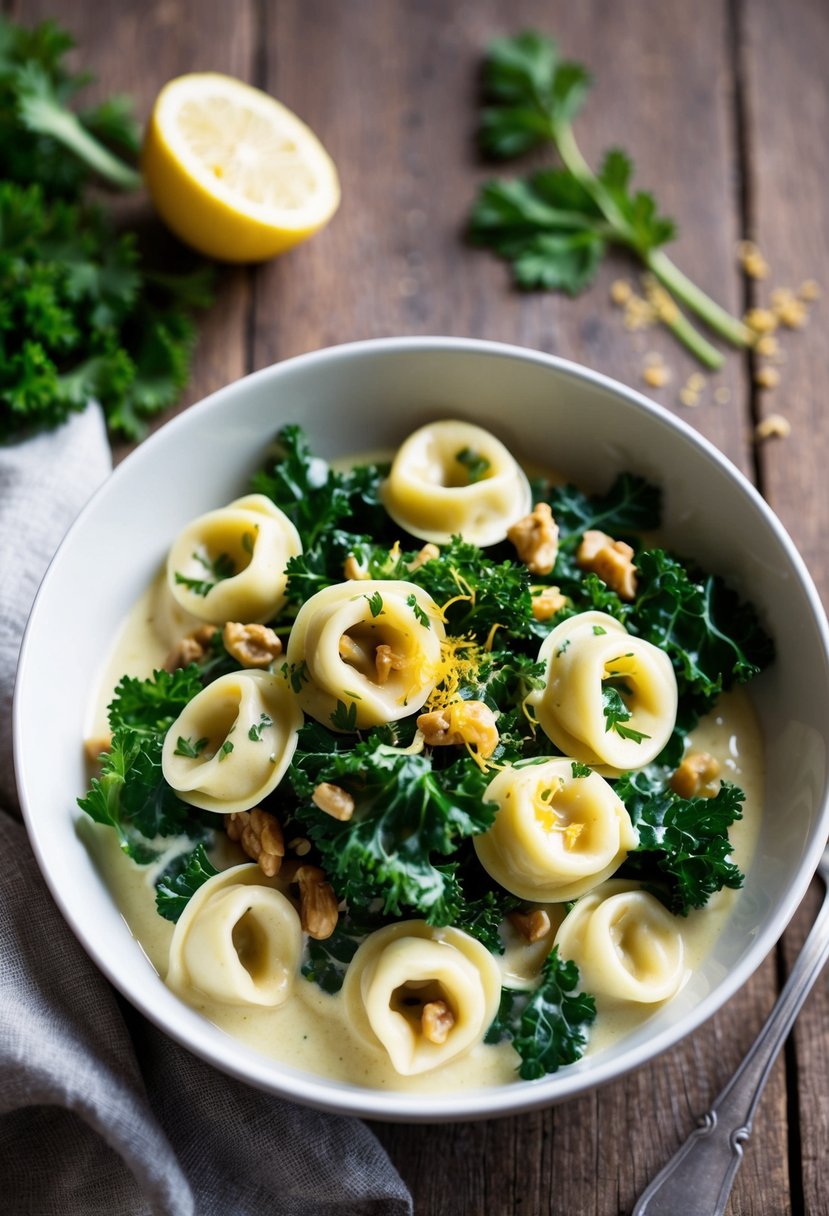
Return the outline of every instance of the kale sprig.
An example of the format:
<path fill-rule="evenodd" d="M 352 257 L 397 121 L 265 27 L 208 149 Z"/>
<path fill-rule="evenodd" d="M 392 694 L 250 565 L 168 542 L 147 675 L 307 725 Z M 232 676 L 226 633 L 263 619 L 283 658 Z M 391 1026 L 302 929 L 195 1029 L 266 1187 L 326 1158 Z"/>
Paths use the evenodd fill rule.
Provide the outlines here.
<path fill-rule="evenodd" d="M 3 181 L 0 185 L 0 442 L 59 425 L 94 399 L 102 404 L 110 431 L 133 440 L 143 437 L 147 419 L 174 402 L 188 378 L 195 336 L 191 313 L 210 304 L 212 273 L 204 263 L 185 273 L 155 270 L 138 248 L 136 233 L 118 232 L 108 211 L 87 201 L 86 188 L 99 181 L 128 191 L 140 187 L 140 175 L 111 149 L 116 148 L 134 160 L 139 134 L 126 99 L 114 97 L 87 111 L 74 110 L 69 104 L 89 77 L 70 72 L 63 61 L 73 42 L 69 33 L 50 21 L 29 30 L 0 16 L 0 144 L 3 150 Z"/>
<path fill-rule="evenodd" d="M 520 1056 L 519 1076 L 525 1080 L 535 1080 L 581 1058 L 587 1043 L 590 1028 L 597 1014 L 593 996 L 578 991 L 579 973 L 575 962 L 562 960 L 555 946 L 542 966 L 539 984 L 532 990 L 504 988 L 498 1013 L 486 1037 L 486 1042 L 495 1043 L 509 1039 Z"/>
<path fill-rule="evenodd" d="M 465 838 L 485 831 L 493 822 L 495 807 L 482 797 L 489 779 L 468 756 L 437 770 L 429 756 L 389 745 L 387 733 L 377 730 L 363 740 L 342 739 L 314 723 L 304 726 L 288 776 L 300 803 L 295 815 L 305 823 L 336 893 L 353 907 L 364 908 L 381 899 L 385 913 L 418 912 L 434 925 L 451 924 L 463 898 L 455 873 L 455 863 L 445 863 Z M 318 810 L 310 800 L 314 789 L 320 782 L 331 782 L 345 789 L 355 800 L 354 816 L 343 823 Z"/>
<path fill-rule="evenodd" d="M 627 774 L 615 783 L 615 791 L 624 803 L 639 837 L 637 848 L 629 853 L 621 874 L 652 885 L 659 892 L 664 892 L 665 901 L 674 913 L 686 916 L 691 909 L 703 907 L 714 893 L 724 887 L 737 888 L 742 886 L 744 875 L 731 859 L 732 849 L 727 829 L 742 816 L 743 791 L 731 783 L 723 782 L 716 796 L 684 799 L 669 787 L 657 768 L 650 767 L 639 772 Z"/>
<path fill-rule="evenodd" d="M 590 168 L 576 141 L 572 124 L 590 89 L 590 76 L 583 65 L 562 59 L 554 41 L 532 30 L 490 43 L 484 66 L 483 81 L 486 104 L 480 115 L 480 143 L 486 155 L 504 160 L 548 144 L 556 149 L 562 166 L 534 173 L 523 179 L 485 182 L 471 212 L 469 230 L 472 241 L 490 249 L 511 264 L 516 284 L 523 288 L 546 288 L 576 295 L 589 285 L 610 245 L 622 246 L 640 259 L 656 284 L 651 292 L 659 317 L 703 364 L 713 369 L 722 365 L 723 356 L 680 311 L 677 300 L 699 316 L 719 337 L 743 348 L 752 338 L 745 325 L 702 292 L 667 256 L 662 247 L 676 235 L 674 221 L 660 214 L 653 194 L 632 189 L 633 162 L 625 152 L 613 148 L 605 156 L 597 173 Z"/>

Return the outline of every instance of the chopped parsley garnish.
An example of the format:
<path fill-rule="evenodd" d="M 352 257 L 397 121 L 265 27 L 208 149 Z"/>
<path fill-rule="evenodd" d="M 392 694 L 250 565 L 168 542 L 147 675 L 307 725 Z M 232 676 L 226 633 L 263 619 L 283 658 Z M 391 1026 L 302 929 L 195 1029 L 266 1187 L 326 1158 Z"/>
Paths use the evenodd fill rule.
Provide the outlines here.
<path fill-rule="evenodd" d="M 226 740 L 221 746 L 218 753 L 219 762 L 224 760 L 233 752 L 234 748 L 233 742 L 229 740 Z"/>
<path fill-rule="evenodd" d="M 602 705 L 606 724 L 605 731 L 613 730 L 621 737 L 638 743 L 652 737 L 625 724 L 634 716 L 623 697 L 632 695 L 631 689 L 620 679 L 608 680 L 603 682 L 602 693 Z"/>
<path fill-rule="evenodd" d="M 190 758 L 197 758 L 208 744 L 208 737 L 201 738 L 195 742 L 189 737 L 186 738 L 179 736 L 174 751 L 174 755 Z"/>
<path fill-rule="evenodd" d="M 204 567 L 209 576 L 206 580 L 187 576 L 178 571 L 175 572 L 175 583 L 185 586 L 199 596 L 206 597 L 209 593 L 219 582 L 234 576 L 236 572 L 236 565 L 227 553 L 220 553 L 215 559 L 211 559 L 196 551 L 192 553 L 192 558 Z"/>
<path fill-rule="evenodd" d="M 382 614 L 384 610 L 383 598 L 379 591 L 376 591 L 370 595 L 363 596 L 368 602 L 370 611 L 373 618 L 375 618 Z"/>
<path fill-rule="evenodd" d="M 267 728 L 273 725 L 273 719 L 265 712 L 261 712 L 259 721 L 250 727 L 248 733 L 248 738 L 253 742 L 258 742 L 262 741 L 262 731 Z"/>
<path fill-rule="evenodd" d="M 491 464 L 488 459 L 469 447 L 465 447 L 456 453 L 455 460 L 466 469 L 469 484 L 474 484 L 486 478 L 491 468 Z"/>
<path fill-rule="evenodd" d="M 420 624 L 426 629 L 430 629 L 431 625 L 428 614 L 418 601 L 414 593 L 406 597 L 406 604 L 412 608 L 413 614 Z"/>
<path fill-rule="evenodd" d="M 590 766 L 574 760 L 571 765 L 571 769 L 573 778 L 580 778 L 589 777 L 593 771 Z"/>

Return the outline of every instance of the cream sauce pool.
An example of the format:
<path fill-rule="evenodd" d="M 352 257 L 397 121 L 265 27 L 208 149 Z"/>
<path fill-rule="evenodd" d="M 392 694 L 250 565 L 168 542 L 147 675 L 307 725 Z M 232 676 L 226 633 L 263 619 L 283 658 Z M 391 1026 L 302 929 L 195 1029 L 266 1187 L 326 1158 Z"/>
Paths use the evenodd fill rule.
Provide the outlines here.
<path fill-rule="evenodd" d="M 344 1015 L 341 995 L 327 995 L 315 984 L 299 976 L 291 1000 L 274 1009 L 229 1006 L 206 1000 L 194 989 L 187 994 L 188 1003 L 211 1022 L 256 1051 L 310 1073 L 376 1089 L 426 1093 L 445 1092 L 503 1084 L 515 1079 L 519 1058 L 510 1044 L 478 1045 L 459 1058 L 431 1072 L 404 1078 L 393 1069 L 383 1048 L 371 1049 L 351 1032 Z M 700 723 L 691 738 L 694 751 L 707 751 L 720 762 L 723 776 L 741 787 L 745 794 L 743 817 L 730 828 L 734 862 L 746 873 L 756 844 L 762 811 L 763 789 L 762 745 L 759 725 L 748 695 L 741 688 L 721 697 L 715 711 Z M 100 692 L 90 712 L 87 735 L 92 738 L 107 735 L 106 709 L 118 680 L 125 674 L 145 678 L 161 665 L 172 644 L 200 623 L 172 605 L 161 573 L 157 580 L 134 608 L 114 648 L 99 685 Z M 156 971 L 164 978 L 173 926 L 156 912 L 154 882 L 169 858 L 162 858 L 149 867 L 139 867 L 121 852 L 114 832 L 87 821 L 83 830 L 124 920 Z M 683 937 L 688 974 L 700 966 L 726 922 L 740 891 L 722 890 L 703 908 L 677 920 Z M 601 1052 L 650 1018 L 661 1006 L 616 1003 L 597 998 L 597 1013 L 586 1055 Z M 534 945 L 511 943 L 500 963 L 507 984 L 532 974 L 553 941 L 544 939 Z M 561 917 L 553 917 L 551 938 Z M 228 856 L 227 864 L 246 859 Z M 171 840 L 171 853 L 181 849 Z"/>

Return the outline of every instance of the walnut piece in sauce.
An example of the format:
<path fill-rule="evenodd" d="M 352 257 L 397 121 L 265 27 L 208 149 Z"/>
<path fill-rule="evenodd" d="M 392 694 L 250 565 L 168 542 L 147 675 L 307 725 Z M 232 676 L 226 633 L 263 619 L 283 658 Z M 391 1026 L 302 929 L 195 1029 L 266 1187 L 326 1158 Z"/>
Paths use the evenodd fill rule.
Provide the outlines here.
<path fill-rule="evenodd" d="M 635 598 L 637 586 L 636 575 L 636 568 L 633 562 L 634 551 L 631 546 L 622 541 L 617 541 L 602 531 L 596 530 L 587 530 L 584 534 L 576 554 L 576 561 L 581 569 L 594 573 L 624 600 L 631 600 Z"/>
<path fill-rule="evenodd" d="M 515 547 L 520 560 L 525 563 L 531 573 L 546 575 L 550 573 L 554 567 L 558 550 L 558 541 L 559 529 L 553 518 L 551 507 L 546 502 L 539 502 L 531 514 L 525 516 L 509 527 L 507 531 L 507 537 Z"/>
<path fill-rule="evenodd" d="M 467 745 L 475 746 L 479 756 L 485 759 L 492 755 L 498 745 L 499 737 L 494 713 L 484 702 L 472 700 L 459 700 L 446 707 L 421 714 L 417 720 L 417 726 L 424 736 L 424 742 L 429 746 L 456 746 Z"/>
<path fill-rule="evenodd" d="M 239 843 L 248 857 L 257 862 L 264 874 L 269 877 L 274 877 L 280 870 L 285 851 L 283 833 L 278 820 L 270 813 L 257 807 L 249 811 L 236 812 L 225 816 L 225 829 L 229 838 Z"/>
<path fill-rule="evenodd" d="M 179 640 L 168 654 L 163 665 L 164 670 L 171 673 L 203 658 L 210 646 L 213 638 L 217 631 L 215 625 L 202 625 L 193 632 Z"/>
<path fill-rule="evenodd" d="M 715 795 L 718 787 L 717 781 L 720 771 L 720 763 L 707 752 L 688 753 L 670 779 L 670 785 L 673 791 L 686 800 L 695 797 L 710 797 Z"/>
<path fill-rule="evenodd" d="M 244 624 L 237 622 L 228 622 L 224 625 L 222 636 L 224 645 L 229 654 L 247 668 L 266 669 L 282 652 L 282 641 L 273 630 L 262 624 Z"/>

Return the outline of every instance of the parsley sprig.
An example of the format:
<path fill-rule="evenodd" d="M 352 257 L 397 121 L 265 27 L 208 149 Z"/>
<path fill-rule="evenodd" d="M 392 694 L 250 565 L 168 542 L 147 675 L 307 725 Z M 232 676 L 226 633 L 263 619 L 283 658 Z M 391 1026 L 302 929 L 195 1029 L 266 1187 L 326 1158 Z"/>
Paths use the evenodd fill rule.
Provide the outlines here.
<path fill-rule="evenodd" d="M 556 149 L 561 165 L 510 181 L 489 181 L 482 187 L 470 217 L 470 239 L 489 248 L 510 263 L 516 283 L 522 288 L 546 288 L 576 295 L 590 284 L 609 245 L 622 246 L 637 256 L 660 286 L 658 314 L 671 331 L 707 368 L 721 367 L 724 357 L 682 314 L 676 300 L 692 311 L 716 334 L 736 346 L 747 346 L 752 338 L 746 326 L 710 298 L 669 259 L 662 247 L 676 235 L 674 220 L 660 214 L 653 194 L 632 189 L 633 163 L 620 148 L 608 151 L 596 173 L 589 167 L 576 140 L 572 124 L 590 89 L 590 75 L 583 65 L 562 59 L 554 41 L 532 30 L 491 43 L 484 66 L 484 90 L 487 103 L 480 116 L 480 143 L 486 155 L 504 160 L 548 144 Z"/>

